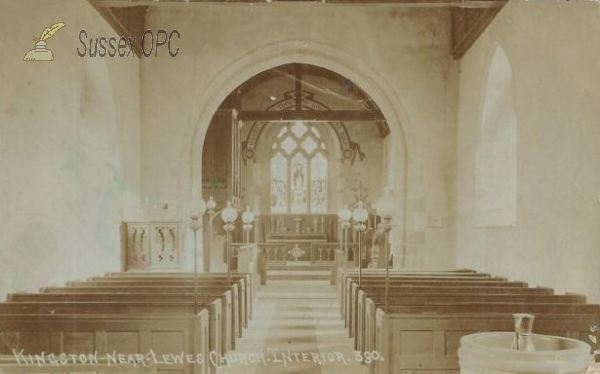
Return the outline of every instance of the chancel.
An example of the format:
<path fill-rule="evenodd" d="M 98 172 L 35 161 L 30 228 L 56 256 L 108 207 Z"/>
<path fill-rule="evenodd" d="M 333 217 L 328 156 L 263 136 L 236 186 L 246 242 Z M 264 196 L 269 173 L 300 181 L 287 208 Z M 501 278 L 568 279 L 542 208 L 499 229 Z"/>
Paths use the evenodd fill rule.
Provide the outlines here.
<path fill-rule="evenodd" d="M 336 373 L 531 372 L 589 372 L 600 316 L 599 228 L 600 144 L 600 5 L 598 1 L 536 0 L 335 0 L 315 1 L 195 0 L 0 0 L 0 273 L 0 369 L 1 373 L 216 374 Z M 130 57 L 79 55 L 81 34 L 134 41 Z M 62 25 L 47 43 L 53 59 L 22 61 L 48 25 Z M 14 351 L 27 357 L 52 352 L 60 365 L 20 365 Z M 119 354 L 150 357 L 147 366 L 108 363 Z M 97 362 L 60 361 L 70 355 L 97 355 Z M 170 42 L 161 30 L 173 31 Z M 483 364 L 476 359 L 494 356 Z"/>

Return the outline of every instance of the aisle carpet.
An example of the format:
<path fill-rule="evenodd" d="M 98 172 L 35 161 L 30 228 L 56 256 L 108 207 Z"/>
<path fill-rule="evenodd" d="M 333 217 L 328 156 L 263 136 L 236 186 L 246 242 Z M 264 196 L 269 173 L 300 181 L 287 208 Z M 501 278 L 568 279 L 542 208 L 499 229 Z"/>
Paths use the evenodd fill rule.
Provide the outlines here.
<path fill-rule="evenodd" d="M 244 330 L 244 337 L 238 341 L 237 349 L 229 354 L 230 364 L 220 368 L 217 374 L 367 374 L 368 368 L 355 361 L 352 339 L 348 338 L 348 333 L 341 320 L 335 288 L 326 281 L 270 281 L 268 285 L 259 287 L 253 317 L 248 328 Z"/>

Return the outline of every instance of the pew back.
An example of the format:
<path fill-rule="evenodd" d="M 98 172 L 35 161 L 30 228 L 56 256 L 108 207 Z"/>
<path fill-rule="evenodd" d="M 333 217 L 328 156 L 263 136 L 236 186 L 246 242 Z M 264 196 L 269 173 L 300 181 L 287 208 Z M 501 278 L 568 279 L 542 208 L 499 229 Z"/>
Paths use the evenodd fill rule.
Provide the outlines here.
<path fill-rule="evenodd" d="M 209 321 L 208 310 L 204 309 L 197 316 L 176 314 L 166 315 L 144 314 L 103 314 L 5 315 L 0 316 L 2 327 L 0 334 L 0 354 L 13 354 L 13 349 L 17 352 L 31 353 L 76 354 L 96 354 L 100 355 L 115 354 L 137 354 L 146 355 L 151 353 L 158 357 L 174 355 L 191 354 L 198 358 L 210 357 L 208 337 Z M 172 362 L 156 361 L 157 373 L 208 374 L 207 361 L 198 359 L 191 362 Z"/>
<path fill-rule="evenodd" d="M 407 372 L 422 374 L 434 372 L 459 373 L 459 367 L 457 354 L 460 338 L 471 333 L 490 331 L 514 331 L 514 322 L 511 313 L 472 313 L 454 314 L 441 312 L 437 314 L 390 314 L 377 309 L 374 349 L 383 356 L 384 360 L 373 362 L 369 368 L 371 374 L 379 373 L 381 374 Z M 585 340 L 590 326 L 596 323 L 600 315 L 596 313 L 588 314 L 554 314 L 536 313 L 534 330 L 538 333 Z"/>

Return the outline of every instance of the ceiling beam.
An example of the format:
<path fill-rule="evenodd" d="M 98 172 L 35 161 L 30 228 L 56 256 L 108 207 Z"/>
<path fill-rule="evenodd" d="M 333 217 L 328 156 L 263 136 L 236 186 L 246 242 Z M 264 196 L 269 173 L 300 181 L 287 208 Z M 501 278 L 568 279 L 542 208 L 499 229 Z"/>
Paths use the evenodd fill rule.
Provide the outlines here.
<path fill-rule="evenodd" d="M 470 8 L 482 8 L 499 7 L 503 6 L 506 0 L 87 0 L 93 5 L 98 8 L 105 7 L 121 7 L 144 6 L 152 6 L 197 3 L 268 3 L 272 2 L 283 3 L 296 3 L 300 2 L 321 3 L 333 3 L 338 4 L 342 3 L 353 4 L 391 4 L 412 7 L 447 7 Z"/>
<path fill-rule="evenodd" d="M 319 122 L 337 122 L 366 121 L 385 121 L 385 118 L 380 111 L 358 110 L 339 110 L 321 111 L 299 110 L 283 110 L 281 111 L 242 111 L 238 113 L 238 119 L 247 122 L 291 122 L 296 121 Z"/>
<path fill-rule="evenodd" d="M 137 6 L 139 7 L 125 8 L 95 7 L 99 13 L 113 28 L 119 36 L 123 36 L 132 39 L 137 38 L 137 39 L 133 46 L 135 53 L 140 58 L 142 54 L 142 47 L 141 38 L 145 28 L 145 14 L 148 6 Z"/>
<path fill-rule="evenodd" d="M 476 9 L 451 9 L 452 25 L 452 45 L 451 54 L 454 59 L 460 59 L 469 49 L 486 29 L 503 7 L 494 7 L 496 8 Z"/>

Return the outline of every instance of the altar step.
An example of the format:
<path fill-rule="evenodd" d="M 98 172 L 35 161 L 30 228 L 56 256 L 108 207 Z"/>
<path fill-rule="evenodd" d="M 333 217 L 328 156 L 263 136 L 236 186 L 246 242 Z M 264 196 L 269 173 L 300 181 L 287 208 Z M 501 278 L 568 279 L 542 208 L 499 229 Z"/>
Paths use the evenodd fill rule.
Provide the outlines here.
<path fill-rule="evenodd" d="M 333 265 L 327 264 L 301 264 L 289 263 L 285 264 L 282 263 L 278 264 L 268 264 L 268 270 L 279 271 L 295 271 L 293 272 L 302 271 L 330 271 L 333 269 Z"/>
<path fill-rule="evenodd" d="M 328 262 L 312 263 L 309 261 L 295 261 L 277 262 L 271 261 L 268 263 L 267 274 L 267 280 L 330 280 L 332 270 L 334 266 L 334 262 Z"/>
<path fill-rule="evenodd" d="M 270 268 L 267 272 L 267 281 L 278 280 L 330 280 L 331 276 L 331 270 L 306 270 L 302 271 L 298 270 L 270 270 Z"/>

